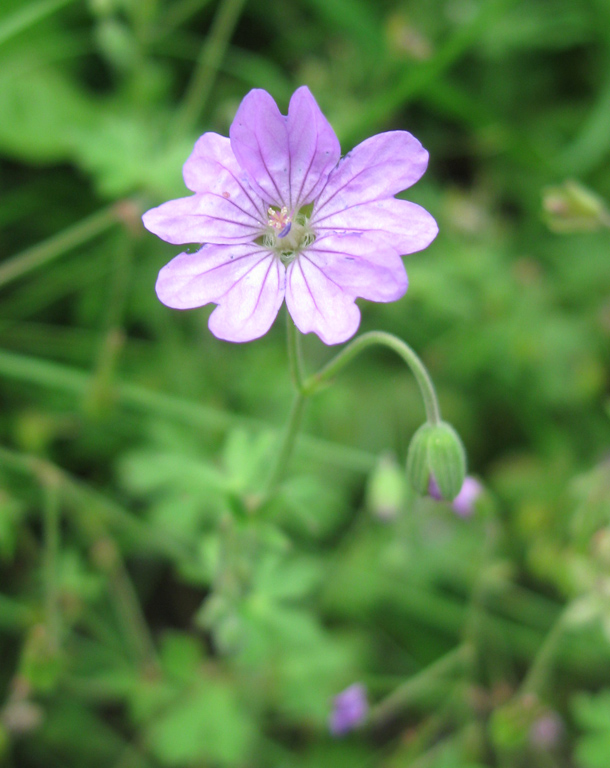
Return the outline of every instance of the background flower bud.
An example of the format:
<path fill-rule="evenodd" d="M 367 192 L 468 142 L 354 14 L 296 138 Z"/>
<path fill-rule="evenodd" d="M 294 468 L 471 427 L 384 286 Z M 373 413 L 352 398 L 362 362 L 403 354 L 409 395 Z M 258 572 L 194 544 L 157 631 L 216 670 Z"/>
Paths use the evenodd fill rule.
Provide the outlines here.
<path fill-rule="evenodd" d="M 560 233 L 589 231 L 598 229 L 602 226 L 608 226 L 610 215 L 604 201 L 590 190 L 573 180 L 566 180 L 562 185 L 546 188 L 543 197 L 543 206 L 547 224 L 551 230 Z"/>
<path fill-rule="evenodd" d="M 386 454 L 382 456 L 370 475 L 367 487 L 367 506 L 374 515 L 383 520 L 392 520 L 398 514 L 405 495 L 405 488 L 404 473 L 394 457 Z"/>

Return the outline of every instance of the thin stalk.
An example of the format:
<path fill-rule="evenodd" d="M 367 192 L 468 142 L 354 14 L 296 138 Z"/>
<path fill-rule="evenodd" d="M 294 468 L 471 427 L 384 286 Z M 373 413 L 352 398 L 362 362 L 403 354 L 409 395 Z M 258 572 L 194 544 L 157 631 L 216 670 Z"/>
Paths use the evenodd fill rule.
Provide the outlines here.
<path fill-rule="evenodd" d="M 47 478 L 43 485 L 44 560 L 43 564 L 45 599 L 45 611 L 50 650 L 54 653 L 59 650 L 61 637 L 61 618 L 59 602 L 59 586 L 58 582 L 60 534 L 60 481 L 53 473 L 49 473 Z"/>
<path fill-rule="evenodd" d="M 106 537 L 97 541 L 93 547 L 94 558 L 98 566 L 107 574 L 116 609 L 135 656 L 139 661 L 144 669 L 150 671 L 159 668 L 154 644 L 136 592 L 116 544 L 110 538 Z"/>
<path fill-rule="evenodd" d="M 559 616 L 548 633 L 537 653 L 519 689 L 519 694 L 540 694 L 547 683 L 555 662 L 560 642 L 568 625 L 568 620 L 570 605 L 568 605 Z"/>
<path fill-rule="evenodd" d="M 272 494 L 284 477 L 290 462 L 294 449 L 297 435 L 301 425 L 304 408 L 307 396 L 302 392 L 297 392 L 293 404 L 292 408 L 281 445 L 277 455 L 276 461 L 268 480 L 263 495 L 264 498 Z"/>
<path fill-rule="evenodd" d="M 287 322 L 287 341 L 289 365 L 291 377 L 296 390 L 302 393 L 304 381 L 301 348 L 301 338 L 300 334 L 288 312 L 286 312 Z"/>
<path fill-rule="evenodd" d="M 388 347 L 397 353 L 409 367 L 414 375 L 419 386 L 424 403 L 427 419 L 432 424 L 438 424 L 441 420 L 440 409 L 434 386 L 426 369 L 421 361 L 412 348 L 400 339 L 388 333 L 378 331 L 374 331 L 362 335 L 351 342 L 332 360 L 319 371 L 304 382 L 303 389 L 306 394 L 313 394 L 321 387 L 327 383 L 344 367 L 369 346 L 380 345 Z"/>
<path fill-rule="evenodd" d="M 28 274 L 76 247 L 85 243 L 107 230 L 120 220 L 120 206 L 112 205 L 67 228 L 62 232 L 16 255 L 0 266 L 0 287 Z"/>
<path fill-rule="evenodd" d="M 74 1 L 72 0 L 39 0 L 39 2 L 32 2 L 25 4 L 14 6 L 18 9 L 11 13 L 4 12 L 2 22 L 0 25 L 0 45 L 51 15 L 64 6 Z"/>
<path fill-rule="evenodd" d="M 173 124 L 173 130 L 175 134 L 182 135 L 192 129 L 196 124 L 206 105 L 212 90 L 221 63 L 245 2 L 245 0 L 222 0 L 215 15 L 210 31 L 203 45 L 193 74 Z"/>
<path fill-rule="evenodd" d="M 203 405 L 175 395 L 156 391 L 136 384 L 115 381 L 115 392 L 118 402 L 123 408 L 158 419 L 163 418 L 192 426 L 223 432 L 238 426 L 253 430 L 272 429 L 271 424 L 262 420 Z M 90 385 L 90 375 L 84 371 L 52 361 L 18 354 L 0 348 L 0 374 L 4 379 L 61 392 L 79 402 Z M 299 451 L 312 460 L 329 463 L 361 473 L 368 473 L 377 463 L 378 457 L 373 453 L 307 435 L 300 435 L 299 440 Z"/>
<path fill-rule="evenodd" d="M 123 232 L 120 241 L 116 246 L 115 265 L 108 297 L 105 330 L 98 353 L 95 370 L 86 402 L 86 406 L 94 416 L 101 416 L 113 400 L 114 389 L 113 384 L 120 353 L 124 346 L 125 336 L 122 327 L 130 278 L 133 247 L 130 241 Z"/>
<path fill-rule="evenodd" d="M 192 556 L 190 545 L 186 542 L 159 532 L 147 525 L 124 508 L 48 461 L 0 446 L 0 465 L 14 472 L 25 475 L 42 486 L 48 484 L 50 476 L 57 483 L 61 497 L 67 507 L 74 511 L 83 527 L 87 527 L 90 536 L 100 536 L 104 525 L 116 527 L 133 542 L 149 547 L 154 551 L 174 560 L 185 561 Z"/>
<path fill-rule="evenodd" d="M 471 647 L 465 644 L 451 651 L 426 668 L 409 679 L 378 704 L 370 710 L 369 721 L 372 725 L 380 725 L 384 723 L 394 715 L 404 709 L 412 703 L 417 701 L 421 695 L 427 691 L 434 680 L 460 671 L 466 667 L 471 653 Z"/>

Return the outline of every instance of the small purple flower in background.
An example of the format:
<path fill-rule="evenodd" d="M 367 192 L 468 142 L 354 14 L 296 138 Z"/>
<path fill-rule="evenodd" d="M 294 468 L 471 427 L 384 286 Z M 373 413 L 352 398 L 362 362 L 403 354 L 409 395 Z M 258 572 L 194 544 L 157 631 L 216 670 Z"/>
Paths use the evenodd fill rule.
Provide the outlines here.
<path fill-rule="evenodd" d="M 329 728 L 332 735 L 337 736 L 342 736 L 353 730 L 363 723 L 368 713 L 368 705 L 365 686 L 359 683 L 355 683 L 336 696 L 333 700 L 333 705 L 329 721 Z"/>
<path fill-rule="evenodd" d="M 530 729 L 530 740 L 533 746 L 543 751 L 555 749 L 560 743 L 564 734 L 564 723 L 558 713 L 551 711 L 540 716 L 532 725 Z"/>
<path fill-rule="evenodd" d="M 471 515 L 474 509 L 474 504 L 484 489 L 481 483 L 473 477 L 467 476 L 458 494 L 451 503 L 452 507 L 457 514 L 463 517 L 467 517 Z M 431 477 L 428 491 L 430 496 L 436 500 L 442 501 L 443 499 L 435 480 Z"/>
<path fill-rule="evenodd" d="M 302 333 L 314 332 L 327 344 L 341 343 L 355 334 L 361 320 L 355 297 L 381 302 L 397 301 L 407 290 L 407 277 L 400 256 L 421 250 L 430 244 L 438 230 L 435 220 L 420 206 L 393 196 L 415 183 L 427 168 L 428 154 L 417 140 L 406 131 L 391 131 L 368 138 L 342 159 L 338 139 L 307 87 L 301 87 L 292 95 L 287 116 L 282 115 L 270 94 L 255 88 L 244 97 L 230 129 L 230 139 L 211 132 L 201 136 L 183 169 L 185 184 L 196 194 L 166 203 L 145 213 L 142 220 L 150 231 L 172 244 L 200 243 L 198 251 L 181 253 L 161 270 L 156 287 L 158 298 L 173 309 L 197 308 L 212 302 L 218 305 L 208 320 L 211 332 L 220 339 L 237 342 L 253 340 L 268 332 L 284 300 L 296 325 Z"/>

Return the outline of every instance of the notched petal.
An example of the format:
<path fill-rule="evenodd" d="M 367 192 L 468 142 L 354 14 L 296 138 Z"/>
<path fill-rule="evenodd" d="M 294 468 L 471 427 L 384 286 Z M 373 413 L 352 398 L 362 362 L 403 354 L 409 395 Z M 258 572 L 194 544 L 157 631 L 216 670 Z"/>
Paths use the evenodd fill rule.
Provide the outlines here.
<path fill-rule="evenodd" d="M 344 157 L 330 175 L 327 183 L 316 202 L 314 215 L 328 215 L 354 205 L 391 197 L 408 188 L 420 178 L 427 168 L 428 154 L 419 141 L 406 131 L 392 131 L 373 136 L 360 144 Z"/>
<path fill-rule="evenodd" d="M 293 95 L 290 102 L 288 116 L 282 116 L 275 102 L 266 91 L 256 89 L 247 94 L 239 108 L 230 130 L 231 147 L 240 165 L 247 173 L 251 186 L 268 202 L 279 207 L 285 206 L 293 213 L 312 200 L 325 183 L 331 170 L 339 160 L 340 148 L 338 140 L 331 126 L 323 115 L 308 88 L 300 87 Z"/>
<path fill-rule="evenodd" d="M 286 297 L 287 306 L 292 318 L 299 330 L 303 333 L 315 332 L 325 344 L 331 345 L 344 342 L 356 333 L 360 322 L 360 312 L 354 301 L 354 296 L 347 293 L 336 283 L 326 275 L 320 267 L 307 259 L 301 257 L 290 265 L 287 272 Z"/>

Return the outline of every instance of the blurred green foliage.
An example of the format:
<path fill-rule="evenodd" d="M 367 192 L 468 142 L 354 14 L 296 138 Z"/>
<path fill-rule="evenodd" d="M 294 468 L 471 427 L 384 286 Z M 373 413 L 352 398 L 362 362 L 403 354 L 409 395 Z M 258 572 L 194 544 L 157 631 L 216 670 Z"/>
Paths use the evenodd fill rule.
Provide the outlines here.
<path fill-rule="evenodd" d="M 0 426 L 0 764 L 9 766 L 155 768 L 162 766 L 458 768 L 604 768 L 610 764 L 609 712 L 610 678 L 610 289 L 608 207 L 610 196 L 610 6 L 606 0 L 380 0 L 87 0 L 4 0 L 0 8 L 0 393 L 4 404 Z M 261 506 L 261 492 L 292 400 L 282 321 L 265 338 L 242 346 L 219 342 L 206 329 L 209 308 L 180 314 L 159 304 L 153 290 L 156 273 L 177 251 L 143 231 L 139 217 L 145 208 L 185 193 L 180 169 L 198 135 L 209 129 L 226 135 L 237 105 L 250 87 L 268 88 L 284 110 L 294 88 L 308 84 L 339 135 L 344 151 L 378 130 L 408 129 L 430 150 L 430 169 L 407 197 L 423 204 L 438 220 L 441 234 L 428 250 L 408 258 L 409 293 L 391 306 L 362 303 L 362 330 L 381 328 L 404 338 L 422 355 L 437 385 L 444 416 L 455 425 L 486 488 L 470 518 L 459 519 L 449 506 L 415 496 L 403 471 L 409 441 L 424 419 L 417 386 L 389 351 L 368 352 L 308 405 L 305 428 L 287 481 Z M 366 684 L 372 705 L 370 721 L 360 732 L 335 741 L 326 730 L 333 696 L 356 680 Z M 312 372 L 332 355 L 316 337 L 304 338 L 305 357 Z"/>

